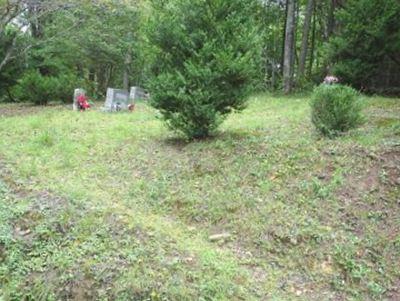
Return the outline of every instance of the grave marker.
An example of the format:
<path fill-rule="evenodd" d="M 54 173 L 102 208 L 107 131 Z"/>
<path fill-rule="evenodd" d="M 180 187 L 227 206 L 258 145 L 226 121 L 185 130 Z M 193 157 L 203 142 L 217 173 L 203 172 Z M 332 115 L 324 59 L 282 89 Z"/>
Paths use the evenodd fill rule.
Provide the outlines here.
<path fill-rule="evenodd" d="M 74 90 L 73 105 L 73 109 L 74 111 L 78 111 L 79 109 L 78 102 L 77 98 L 81 95 L 86 95 L 86 91 L 83 89 L 79 88 Z"/>
<path fill-rule="evenodd" d="M 104 110 L 110 112 L 115 112 L 129 109 L 129 105 L 133 102 L 130 99 L 129 94 L 127 91 L 119 89 L 108 88 L 107 90 L 106 101 L 105 100 Z"/>
<path fill-rule="evenodd" d="M 135 86 L 130 88 L 130 98 L 133 102 L 137 100 L 147 100 L 148 98 L 148 93 L 143 89 L 139 87 Z"/>

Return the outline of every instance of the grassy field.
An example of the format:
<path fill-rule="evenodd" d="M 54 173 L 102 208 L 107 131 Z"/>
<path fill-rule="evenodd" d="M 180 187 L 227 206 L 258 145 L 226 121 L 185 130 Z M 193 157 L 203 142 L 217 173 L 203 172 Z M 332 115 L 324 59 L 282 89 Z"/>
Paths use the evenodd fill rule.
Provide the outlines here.
<path fill-rule="evenodd" d="M 360 128 L 333 140 L 320 137 L 312 128 L 307 97 L 276 97 L 261 95 L 252 98 L 245 112 L 230 116 L 215 138 L 188 143 L 167 131 L 153 110 L 141 103 L 135 113 L 107 114 L 99 112 L 75 113 L 64 107 L 39 108 L 16 105 L 0 105 L 0 300 L 320 300 L 400 300 L 400 99 L 365 98 L 366 123 Z"/>

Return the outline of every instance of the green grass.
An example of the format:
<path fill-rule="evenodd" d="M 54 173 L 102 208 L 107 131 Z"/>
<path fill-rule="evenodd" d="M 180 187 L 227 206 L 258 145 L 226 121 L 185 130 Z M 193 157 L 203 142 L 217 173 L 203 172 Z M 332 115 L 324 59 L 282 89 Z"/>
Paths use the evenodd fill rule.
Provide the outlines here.
<path fill-rule="evenodd" d="M 0 111 L 6 111 L 0 122 L 0 300 L 311 300 L 396 300 L 400 295 L 400 99 L 365 98 L 366 124 L 332 141 L 321 137 L 312 128 L 307 97 L 276 97 L 260 95 L 252 98 L 245 112 L 230 116 L 215 138 L 187 143 L 166 130 L 154 111 L 142 103 L 134 114 L 106 114 L 99 112 L 76 113 L 61 107 L 37 109 L 0 105 Z M 231 238 L 211 243 L 209 235 L 229 232 Z"/>

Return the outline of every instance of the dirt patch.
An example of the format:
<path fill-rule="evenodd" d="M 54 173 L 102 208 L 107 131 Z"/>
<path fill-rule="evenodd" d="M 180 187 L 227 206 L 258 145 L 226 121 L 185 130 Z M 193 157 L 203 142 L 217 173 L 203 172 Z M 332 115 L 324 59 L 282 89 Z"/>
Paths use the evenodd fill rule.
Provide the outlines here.
<path fill-rule="evenodd" d="M 59 297 L 63 300 L 80 301 L 91 300 L 96 299 L 93 293 L 93 289 L 95 285 L 95 281 L 94 280 L 84 276 L 81 272 L 77 272 L 72 279 L 69 280 L 62 284 L 58 291 Z"/>
<path fill-rule="evenodd" d="M 396 282 L 395 282 L 391 289 L 386 293 L 387 300 L 390 301 L 396 301 L 400 300 L 400 279 Z"/>
<path fill-rule="evenodd" d="M 380 152 L 376 155 L 371 156 L 369 159 L 365 159 L 366 155 L 362 158 L 363 162 L 358 166 L 364 166 L 363 170 L 352 170 L 352 173 L 347 175 L 344 186 L 340 188 L 337 194 L 342 203 L 342 219 L 353 231 L 357 236 L 363 236 L 365 226 L 361 216 L 362 214 L 378 223 L 383 231 L 388 231 L 388 236 L 392 231 L 397 229 L 395 221 L 397 213 L 399 214 L 400 207 L 395 204 L 391 194 L 399 187 L 400 169 L 400 149 L 392 149 Z"/>
<path fill-rule="evenodd" d="M 340 221 L 346 224 L 349 230 L 353 232 L 357 237 L 366 243 L 371 243 L 371 237 L 375 237 L 374 244 L 369 247 L 368 252 L 360 251 L 360 258 L 373 264 L 375 258 L 370 258 L 371 250 L 379 250 L 379 256 L 382 256 L 391 268 L 395 268 L 398 264 L 396 260 L 396 249 L 390 246 L 397 240 L 400 232 L 400 227 L 398 223 L 398 218 L 400 215 L 400 148 L 391 148 L 378 151 L 371 155 L 364 153 L 357 154 L 357 163 L 358 169 L 353 169 L 346 177 L 343 187 L 338 190 L 337 195 L 342 204 Z M 387 293 L 388 300 L 400 300 L 400 283 L 397 281 Z"/>
<path fill-rule="evenodd" d="M 348 174 L 345 180 L 345 187 L 339 190 L 338 194 L 340 199 L 341 199 L 345 202 L 352 202 L 360 200 L 365 194 L 376 193 L 381 195 L 388 190 L 388 186 L 395 186 L 400 185 L 400 148 L 395 148 L 397 149 L 385 150 L 377 154 L 369 154 L 365 152 L 358 155 L 369 158 L 369 160 L 363 160 L 363 170 L 353 170 L 351 174 Z"/>
<path fill-rule="evenodd" d="M 110 299 L 112 300 L 116 297 L 112 295 L 111 290 L 113 289 L 115 280 L 119 277 L 122 271 L 126 270 L 128 265 L 126 261 L 116 256 L 103 263 L 96 264 L 91 266 L 90 270 L 83 272 L 81 266 L 77 265 L 75 266 L 69 271 L 72 276 L 69 280 L 61 283 L 58 294 L 62 300 L 70 300 L 74 301 L 89 300 Z"/>
<path fill-rule="evenodd" d="M 369 167 L 366 167 L 364 174 L 349 174 L 346 178 L 345 182 L 346 186 L 339 191 L 339 197 L 345 204 L 351 202 L 356 202 L 360 200 L 364 195 L 372 192 L 378 189 L 380 184 L 379 177 L 379 173 L 381 169 L 380 164 L 375 164 Z"/>
<path fill-rule="evenodd" d="M 400 147 L 397 149 L 386 153 L 383 159 L 384 164 L 383 166 L 388 182 L 387 182 L 389 185 L 398 186 L 400 187 Z"/>

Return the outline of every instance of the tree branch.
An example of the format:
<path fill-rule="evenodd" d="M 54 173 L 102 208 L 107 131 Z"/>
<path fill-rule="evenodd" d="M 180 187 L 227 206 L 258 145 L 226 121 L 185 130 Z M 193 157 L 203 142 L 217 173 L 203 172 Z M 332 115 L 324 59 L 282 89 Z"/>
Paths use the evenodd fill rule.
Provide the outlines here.
<path fill-rule="evenodd" d="M 5 56 L 1 62 L 0 65 L 0 73 L 2 70 L 6 65 L 12 58 L 12 54 L 14 50 L 16 44 L 17 38 L 19 36 L 15 35 L 11 44 L 8 48 Z"/>
<path fill-rule="evenodd" d="M 37 43 L 29 45 L 23 49 L 17 54 L 12 55 L 15 51 L 15 48 L 18 36 L 18 33 L 16 33 L 9 47 L 8 48 L 4 57 L 0 63 L 0 73 L 6 65 L 11 61 L 21 55 L 26 53 L 28 51 L 34 46 L 41 45 L 39 44 L 47 43 L 61 35 L 63 35 L 79 25 L 82 22 L 78 20 L 77 22 L 68 28 L 63 31 L 61 31 L 52 36 Z M 47 14 L 53 13 L 66 5 L 63 1 L 52 2 L 53 5 L 46 6 L 45 9 L 35 16 L 35 18 L 40 18 Z M 24 12 L 28 8 L 25 7 L 13 13 L 13 17 L 9 16 L 7 19 L 7 24 L 13 20 L 16 17 Z M 22 28 L 27 25 L 25 23 L 17 25 L 16 28 L 17 32 L 21 32 Z M 6 25 L 6 23 L 0 23 L 0 37 L 3 32 Z M 18 0 L 13 4 L 19 7 L 22 2 L 28 0 Z M 25 20 L 30 21 L 30 17 Z M 28 1 L 24 3 L 29 4 Z M 4 28 L 1 26 L 4 25 Z"/>
<path fill-rule="evenodd" d="M 4 10 L 6 11 L 3 14 L 0 19 L 0 35 L 2 35 L 7 25 L 15 18 L 24 11 L 24 9 L 22 5 L 21 6 L 22 0 L 18 0 L 11 4 L 8 0 L 6 6 Z"/>

